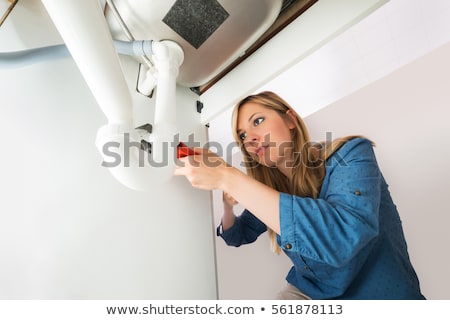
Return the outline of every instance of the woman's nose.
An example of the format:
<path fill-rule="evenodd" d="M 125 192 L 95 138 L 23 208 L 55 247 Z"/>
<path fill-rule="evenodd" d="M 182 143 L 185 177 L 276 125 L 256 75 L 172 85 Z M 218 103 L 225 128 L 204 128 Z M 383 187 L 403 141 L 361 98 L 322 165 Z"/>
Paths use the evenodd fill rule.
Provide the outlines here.
<path fill-rule="evenodd" d="M 246 143 L 253 144 L 258 143 L 259 139 L 258 135 L 257 135 L 253 133 L 249 133 L 247 136 L 247 138 L 245 142 Z"/>
<path fill-rule="evenodd" d="M 253 152 L 251 151 L 258 147 L 259 142 L 259 138 L 258 136 L 254 134 L 250 134 L 249 136 L 248 134 L 244 142 L 245 148 L 248 150 L 246 151 Z"/>

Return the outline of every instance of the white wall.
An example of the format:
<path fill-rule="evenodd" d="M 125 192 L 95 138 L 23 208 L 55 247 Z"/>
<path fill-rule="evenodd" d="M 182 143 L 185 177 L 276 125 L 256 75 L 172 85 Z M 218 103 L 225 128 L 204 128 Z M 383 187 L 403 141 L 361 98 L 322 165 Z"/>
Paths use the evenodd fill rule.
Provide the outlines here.
<path fill-rule="evenodd" d="M 0 166 L 0 299 L 216 299 L 217 293 L 210 193 L 191 188 L 186 179 L 176 178 L 148 193 L 133 191 L 119 184 L 102 164 L 94 143 L 96 132 L 106 121 L 74 63 L 69 58 L 13 70 L 0 69 L 0 143 L 1 147 Z M 0 51 L 18 50 L 24 47 L 56 42 L 55 33 L 42 19 L 36 19 L 37 12 L 24 11 L 20 3 L 13 13 L 28 17 L 30 24 L 14 25 L 14 15 L 0 29 Z M 185 88 L 178 88 L 178 123 L 182 138 L 194 133 L 197 141 L 206 142 L 206 131 L 196 110 L 196 95 Z M 136 116 L 152 123 L 154 101 L 134 93 Z M 129 59 L 122 59 L 131 90 L 136 82 L 137 64 Z"/>
<path fill-rule="evenodd" d="M 339 35 L 312 54 L 290 68 L 264 85 L 262 89 L 269 87 L 290 101 L 301 101 L 301 115 L 305 117 L 326 106 L 379 79 L 450 41 L 450 2 L 446 0 L 391 0 L 358 23 Z M 288 83 L 295 84 L 297 90 L 292 90 Z"/>
<path fill-rule="evenodd" d="M 390 0 L 322 0 L 317 2 L 272 38 L 248 58 L 242 62 L 213 86 L 200 96 L 206 107 L 202 112 L 202 123 L 209 123 L 233 106 L 236 101 L 263 86 L 282 75 L 289 72 L 295 64 L 299 63 L 340 34 L 356 23 L 360 21 Z"/>
<path fill-rule="evenodd" d="M 320 140 L 325 139 L 325 132 L 330 131 L 334 137 L 346 134 L 365 134 L 377 142 L 376 152 L 402 217 L 412 259 L 421 280 L 423 291 L 429 299 L 450 299 L 447 288 L 450 284 L 448 272 L 450 261 L 446 246 L 450 241 L 446 227 L 450 222 L 446 214 L 450 209 L 445 197 L 446 185 L 449 175 L 444 162 L 449 155 L 450 132 L 448 128 L 450 94 L 448 90 L 450 28 L 448 17 L 450 10 L 449 2 L 444 0 L 392 0 L 372 14 L 290 68 L 256 90 L 272 90 L 279 93 L 289 101 L 306 120 L 315 139 Z M 279 257 L 268 252 L 268 240 L 264 237 L 252 245 L 239 248 L 226 247 L 221 240 L 217 241 L 219 297 L 225 299 L 270 299 L 282 285 L 290 264 L 284 256 Z M 225 108 L 224 112 L 210 121 L 210 139 L 226 146 L 232 141 L 230 126 L 230 109 Z M 258 75 L 265 65 L 259 62 L 265 58 L 268 62 L 272 57 L 262 47 L 258 59 L 247 61 L 247 76 Z M 242 91 L 228 83 L 222 83 L 220 89 L 233 88 L 234 95 L 229 101 L 247 94 L 246 90 L 259 81 L 258 76 L 253 83 L 246 83 Z M 217 224 L 221 215 L 221 194 L 217 191 L 214 195 L 215 220 Z M 226 156 L 239 164 L 239 155 Z M 239 70 L 234 71 L 233 78 L 240 78 Z M 283 56 L 283 46 L 278 57 Z"/>

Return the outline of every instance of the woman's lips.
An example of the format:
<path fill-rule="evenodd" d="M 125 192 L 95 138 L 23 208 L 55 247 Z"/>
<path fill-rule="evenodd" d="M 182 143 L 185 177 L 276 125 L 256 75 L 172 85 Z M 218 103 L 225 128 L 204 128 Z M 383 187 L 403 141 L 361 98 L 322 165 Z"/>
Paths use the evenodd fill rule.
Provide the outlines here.
<path fill-rule="evenodd" d="M 265 152 L 267 147 L 266 146 L 262 146 L 260 147 L 255 150 L 255 154 L 259 157 L 261 157 Z"/>

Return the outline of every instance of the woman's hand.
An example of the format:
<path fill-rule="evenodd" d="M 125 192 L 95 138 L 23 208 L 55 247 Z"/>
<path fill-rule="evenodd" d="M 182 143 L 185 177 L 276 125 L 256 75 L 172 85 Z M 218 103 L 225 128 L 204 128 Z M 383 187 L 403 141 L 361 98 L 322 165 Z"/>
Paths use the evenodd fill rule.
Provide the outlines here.
<path fill-rule="evenodd" d="M 194 148 L 194 151 L 198 154 L 178 159 L 178 164 L 174 173 L 177 176 L 186 176 L 193 187 L 206 190 L 221 189 L 223 181 L 228 171 L 232 169 L 222 158 L 207 149 Z"/>
<path fill-rule="evenodd" d="M 223 215 L 221 221 L 222 226 L 222 230 L 225 231 L 232 227 L 235 221 L 235 215 L 232 207 L 238 203 L 232 196 L 225 192 L 223 192 L 223 202 L 224 210 Z"/>
<path fill-rule="evenodd" d="M 279 210 L 279 192 L 248 176 L 239 170 L 227 164 L 222 158 L 206 149 L 194 149 L 197 155 L 188 156 L 179 159 L 178 165 L 173 175 L 182 176 L 186 176 L 193 187 L 208 190 L 219 189 L 230 195 L 229 199 L 224 200 L 224 207 L 225 211 L 222 221 L 224 231 L 233 225 L 235 217 L 232 211 L 233 207 L 228 205 L 235 199 L 245 208 L 251 212 L 271 229 L 280 235 Z"/>

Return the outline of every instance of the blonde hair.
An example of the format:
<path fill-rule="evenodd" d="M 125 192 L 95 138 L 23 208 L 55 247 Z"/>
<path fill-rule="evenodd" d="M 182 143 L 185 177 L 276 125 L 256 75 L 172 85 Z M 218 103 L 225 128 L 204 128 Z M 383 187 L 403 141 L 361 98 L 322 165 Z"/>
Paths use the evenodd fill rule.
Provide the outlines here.
<path fill-rule="evenodd" d="M 270 187 L 280 192 L 286 193 L 303 197 L 317 198 L 325 175 L 325 162 L 328 157 L 350 139 L 361 136 L 348 136 L 330 141 L 317 143 L 311 141 L 307 128 L 303 120 L 287 102 L 275 93 L 269 91 L 265 91 L 257 94 L 248 96 L 236 104 L 232 116 L 232 127 L 234 138 L 243 153 L 244 163 L 248 175 Z M 294 157 L 292 164 L 292 178 L 288 179 L 282 172 L 275 167 L 269 167 L 259 164 L 247 151 L 237 131 L 238 112 L 241 107 L 249 102 L 256 103 L 264 107 L 276 111 L 287 122 L 288 111 L 295 116 L 289 119 L 296 125 L 292 130 L 292 153 Z M 268 228 L 272 251 L 279 253 L 282 251 L 277 243 L 275 232 Z"/>

